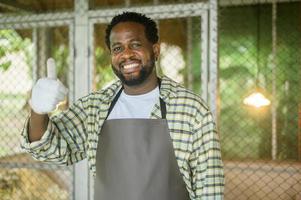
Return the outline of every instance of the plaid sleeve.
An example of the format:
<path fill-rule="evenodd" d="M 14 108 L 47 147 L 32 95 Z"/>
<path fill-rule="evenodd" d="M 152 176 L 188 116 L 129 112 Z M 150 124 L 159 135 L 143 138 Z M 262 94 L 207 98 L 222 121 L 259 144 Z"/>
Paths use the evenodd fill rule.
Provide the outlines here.
<path fill-rule="evenodd" d="M 26 123 L 22 133 L 22 140 L 21 147 L 31 154 L 35 159 L 42 161 L 50 162 L 58 164 L 69 165 L 79 161 L 86 157 L 86 132 L 85 123 L 87 116 L 82 103 L 80 100 L 74 104 L 67 110 L 55 116 L 50 118 L 47 129 L 42 138 L 38 141 L 30 143 L 28 139 L 28 120 Z"/>
<path fill-rule="evenodd" d="M 193 188 L 195 195 L 196 199 L 205 200 L 219 200 L 223 199 L 224 187 L 224 179 L 223 164 L 221 159 L 220 146 L 219 140 L 212 114 L 208 111 L 207 113 L 203 115 L 196 118 L 196 125 L 193 140 L 193 158 L 195 165 L 192 169 L 192 180 Z M 198 118 L 202 120 L 197 121 Z"/>

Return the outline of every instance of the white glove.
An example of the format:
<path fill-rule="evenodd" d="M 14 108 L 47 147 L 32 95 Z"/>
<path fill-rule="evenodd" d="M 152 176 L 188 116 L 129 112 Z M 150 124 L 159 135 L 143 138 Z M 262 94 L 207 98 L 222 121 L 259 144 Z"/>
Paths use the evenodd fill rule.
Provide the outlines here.
<path fill-rule="evenodd" d="M 47 78 L 43 78 L 39 79 L 32 89 L 32 94 L 30 102 L 30 105 L 34 112 L 40 114 L 46 114 L 56 109 L 56 107 L 59 102 L 64 100 L 66 95 L 68 91 L 62 83 L 57 79 L 56 74 L 56 68 L 54 59 L 50 58 L 47 61 Z"/>

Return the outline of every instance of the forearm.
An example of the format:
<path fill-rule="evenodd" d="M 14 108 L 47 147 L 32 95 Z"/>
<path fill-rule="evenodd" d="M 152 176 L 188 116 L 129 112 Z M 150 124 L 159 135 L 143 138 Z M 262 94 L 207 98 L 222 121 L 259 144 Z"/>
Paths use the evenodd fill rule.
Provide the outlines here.
<path fill-rule="evenodd" d="M 70 163 L 69 158 L 70 153 L 67 147 L 67 142 L 69 141 L 64 140 L 64 137 L 60 137 L 65 133 L 58 134 L 56 133 L 60 132 L 56 125 L 46 114 L 42 115 L 35 113 L 32 111 L 26 123 L 22 133 L 22 142 L 21 144 L 22 148 L 32 155 L 35 159 L 40 161 L 66 165 Z"/>
<path fill-rule="evenodd" d="M 85 122 L 87 115 L 84 113 L 80 102 L 73 105 L 67 110 L 51 117 L 46 114 L 42 115 L 36 113 L 32 111 L 30 116 L 26 122 L 22 134 L 22 148 L 32 155 L 37 160 L 69 165 L 85 158 L 85 153 L 86 131 L 84 122 Z"/>
<path fill-rule="evenodd" d="M 32 142 L 40 140 L 47 129 L 48 121 L 49 123 L 49 118 L 47 114 L 38 114 L 33 111 L 31 111 L 31 114 L 29 122 L 28 133 L 28 138 L 30 142 Z"/>

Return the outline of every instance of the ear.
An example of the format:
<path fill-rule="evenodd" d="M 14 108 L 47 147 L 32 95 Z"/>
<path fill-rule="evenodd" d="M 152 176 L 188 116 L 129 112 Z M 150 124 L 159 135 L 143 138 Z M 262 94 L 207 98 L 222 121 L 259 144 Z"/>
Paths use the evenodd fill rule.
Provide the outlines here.
<path fill-rule="evenodd" d="M 155 43 L 154 45 L 153 43 L 153 50 L 155 58 L 156 62 L 157 61 L 160 54 L 160 44 L 159 43 Z"/>

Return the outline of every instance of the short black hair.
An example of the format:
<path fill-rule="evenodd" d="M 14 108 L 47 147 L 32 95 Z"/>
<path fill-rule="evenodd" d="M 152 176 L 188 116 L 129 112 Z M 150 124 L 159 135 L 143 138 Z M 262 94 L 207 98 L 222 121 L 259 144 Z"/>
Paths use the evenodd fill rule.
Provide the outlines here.
<path fill-rule="evenodd" d="M 111 21 L 108 25 L 106 29 L 105 41 L 108 48 L 110 49 L 110 35 L 113 28 L 113 27 L 119 23 L 124 22 L 135 22 L 140 24 L 144 26 L 145 28 L 145 34 L 147 39 L 153 44 L 157 43 L 159 39 L 157 26 L 154 20 L 140 13 L 134 12 L 124 12 L 121 14 L 117 15 L 113 17 Z"/>

